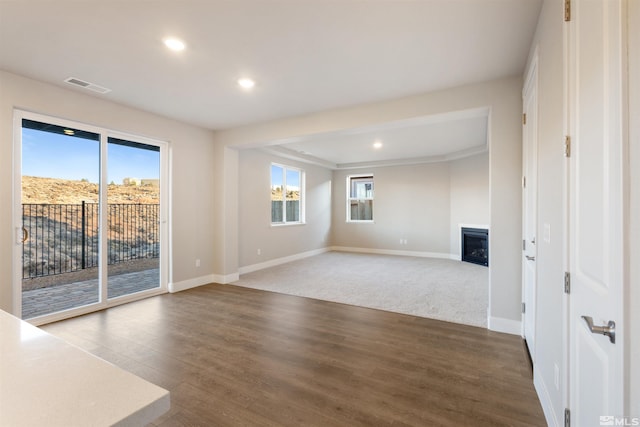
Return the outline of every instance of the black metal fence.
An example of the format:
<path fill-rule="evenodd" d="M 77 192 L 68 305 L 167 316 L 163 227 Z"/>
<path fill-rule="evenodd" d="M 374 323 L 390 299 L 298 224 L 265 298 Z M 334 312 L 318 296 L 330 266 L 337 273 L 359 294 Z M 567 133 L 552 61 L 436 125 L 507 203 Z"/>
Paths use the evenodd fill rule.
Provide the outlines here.
<path fill-rule="evenodd" d="M 287 222 L 294 222 L 300 220 L 299 213 L 300 215 L 300 210 L 299 206 L 300 202 L 299 200 L 286 200 L 286 216 Z M 283 216 L 282 201 L 272 200 L 271 207 L 271 219 L 272 223 L 278 223 L 283 222 Z"/>
<path fill-rule="evenodd" d="M 26 238 L 23 243 L 23 279 L 73 272 L 98 266 L 99 252 L 99 208 L 97 203 L 86 203 L 80 204 L 22 204 L 23 233 Z M 108 265 L 131 260 L 159 257 L 159 204 L 108 204 L 108 227 L 106 235 L 108 242 Z"/>

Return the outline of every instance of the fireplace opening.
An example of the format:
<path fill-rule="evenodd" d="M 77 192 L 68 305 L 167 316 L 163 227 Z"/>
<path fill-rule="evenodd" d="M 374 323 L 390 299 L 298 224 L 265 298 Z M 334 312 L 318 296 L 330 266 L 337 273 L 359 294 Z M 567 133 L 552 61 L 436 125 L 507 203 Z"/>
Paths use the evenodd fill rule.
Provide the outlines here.
<path fill-rule="evenodd" d="M 488 266 L 489 257 L 488 238 L 488 229 L 468 228 L 463 227 L 461 230 L 461 243 L 462 261 Z"/>

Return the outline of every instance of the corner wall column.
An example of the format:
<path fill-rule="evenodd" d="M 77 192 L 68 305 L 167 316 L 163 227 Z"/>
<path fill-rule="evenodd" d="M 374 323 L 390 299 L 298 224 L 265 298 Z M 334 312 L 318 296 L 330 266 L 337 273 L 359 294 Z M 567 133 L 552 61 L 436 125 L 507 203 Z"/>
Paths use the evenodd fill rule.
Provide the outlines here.
<path fill-rule="evenodd" d="M 238 151 L 217 142 L 215 150 L 215 180 L 213 184 L 214 197 L 216 201 L 214 212 L 214 273 L 218 283 L 229 283 L 237 280 L 239 276 L 238 271 L 238 219 L 239 215 L 238 200 L 238 185 L 239 178 L 238 174 L 239 160 Z"/>

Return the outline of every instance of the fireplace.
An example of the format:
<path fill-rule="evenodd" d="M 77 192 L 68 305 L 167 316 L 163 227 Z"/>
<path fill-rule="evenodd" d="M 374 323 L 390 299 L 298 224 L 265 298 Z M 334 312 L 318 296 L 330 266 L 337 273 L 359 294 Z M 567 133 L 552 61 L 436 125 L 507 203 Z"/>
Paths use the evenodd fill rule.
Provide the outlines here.
<path fill-rule="evenodd" d="M 488 238 L 488 229 L 471 228 L 461 227 L 461 259 L 464 261 L 481 265 L 488 266 L 489 255 Z"/>

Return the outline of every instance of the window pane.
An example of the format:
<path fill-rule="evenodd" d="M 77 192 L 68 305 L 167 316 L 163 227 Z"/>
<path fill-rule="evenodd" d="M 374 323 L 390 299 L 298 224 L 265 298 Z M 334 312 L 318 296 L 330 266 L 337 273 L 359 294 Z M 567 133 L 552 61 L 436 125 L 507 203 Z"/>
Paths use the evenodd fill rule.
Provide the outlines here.
<path fill-rule="evenodd" d="M 98 278 L 99 248 L 99 208 L 100 134 L 26 119 L 22 119 L 22 142 L 21 146 L 22 174 L 21 181 L 22 229 L 24 240 L 22 244 L 22 318 L 27 319 L 98 303 L 100 299 Z"/>
<path fill-rule="evenodd" d="M 296 170 L 287 170 L 286 176 L 287 196 L 287 200 L 298 200 L 300 193 L 300 172 Z"/>
<path fill-rule="evenodd" d="M 350 219 L 353 221 L 359 221 L 372 220 L 373 200 L 350 200 Z"/>
<path fill-rule="evenodd" d="M 271 184 L 272 200 L 282 200 L 283 196 L 283 184 L 284 172 L 283 168 L 272 164 L 271 171 Z"/>
<path fill-rule="evenodd" d="M 300 203 L 300 172 L 296 170 L 286 170 L 286 222 L 295 222 L 299 221 Z"/>
<path fill-rule="evenodd" d="M 360 177 L 356 178 L 351 178 L 351 183 L 350 187 L 351 189 L 350 193 L 350 198 L 357 198 L 362 199 L 369 198 L 373 198 L 373 177 Z"/>
<path fill-rule="evenodd" d="M 279 200 L 272 200 L 271 217 L 271 221 L 275 223 L 283 222 L 283 201 Z"/>
<path fill-rule="evenodd" d="M 283 222 L 283 184 L 284 172 L 283 168 L 272 164 L 271 169 L 271 222 Z"/>
<path fill-rule="evenodd" d="M 373 221 L 374 176 L 370 175 L 362 176 L 350 176 L 347 178 L 349 195 L 347 199 L 347 221 Z"/>
<path fill-rule="evenodd" d="M 303 207 L 302 205 L 304 172 L 300 169 L 272 164 L 271 167 L 271 223 L 280 223 L 299 222 L 303 221 Z"/>
<path fill-rule="evenodd" d="M 107 173 L 108 177 L 107 196 L 108 207 L 106 236 L 108 244 L 107 291 L 109 299 L 160 287 L 160 147 L 127 140 L 108 137 L 108 160 Z"/>

